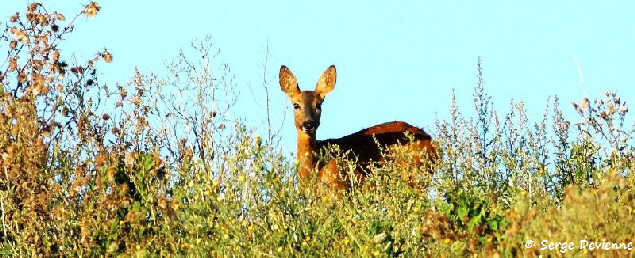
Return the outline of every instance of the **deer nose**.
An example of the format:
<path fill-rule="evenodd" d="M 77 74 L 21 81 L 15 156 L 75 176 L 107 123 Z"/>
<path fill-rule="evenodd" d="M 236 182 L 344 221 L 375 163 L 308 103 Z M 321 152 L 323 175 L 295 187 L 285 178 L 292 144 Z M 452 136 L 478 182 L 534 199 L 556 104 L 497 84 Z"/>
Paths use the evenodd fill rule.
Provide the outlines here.
<path fill-rule="evenodd" d="M 307 121 L 302 124 L 302 130 L 305 131 L 315 131 L 317 127 L 317 123 L 314 121 Z"/>

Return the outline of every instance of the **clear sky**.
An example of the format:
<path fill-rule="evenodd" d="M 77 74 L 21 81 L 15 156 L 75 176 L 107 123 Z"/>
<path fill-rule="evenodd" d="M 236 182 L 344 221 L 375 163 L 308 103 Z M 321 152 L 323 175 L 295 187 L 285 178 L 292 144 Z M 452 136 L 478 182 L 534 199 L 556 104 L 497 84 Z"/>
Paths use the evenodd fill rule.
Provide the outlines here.
<path fill-rule="evenodd" d="M 482 56 L 486 91 L 492 96 L 500 116 L 507 112 L 511 98 L 524 101 L 534 122 L 544 110 L 548 96 L 559 95 L 568 118 L 577 121 L 570 104 L 586 96 L 595 97 L 607 89 L 618 91 L 624 100 L 635 103 L 635 32 L 635 1 L 434 1 L 260 1 L 199 1 L 99 0 L 102 10 L 95 19 L 80 17 L 74 32 L 64 47 L 86 57 L 105 47 L 114 55 L 114 63 L 101 65 L 102 79 L 109 83 L 124 82 L 131 78 L 135 65 L 143 71 L 164 73 L 163 60 L 177 56 L 179 48 L 187 48 L 192 40 L 210 34 L 222 52 L 219 61 L 226 61 L 234 71 L 240 91 L 241 104 L 233 113 L 255 123 L 261 121 L 264 114 L 254 103 L 248 87 L 260 88 L 266 45 L 270 48 L 269 75 L 274 103 L 273 113 L 282 116 L 282 107 L 290 105 L 276 83 L 279 66 L 285 64 L 295 73 L 302 89 L 312 89 L 321 73 L 331 64 L 335 64 L 338 72 L 336 88 L 327 98 L 323 106 L 322 124 L 318 132 L 318 139 L 338 137 L 378 123 L 394 120 L 402 120 L 434 132 L 434 117 L 448 118 L 452 88 L 456 89 L 460 109 L 467 114 L 472 108 L 472 88 L 476 82 L 477 56 Z M 43 1 L 49 11 L 58 10 L 70 17 L 81 10 L 86 1 Z M 28 0 L 4 0 L 0 7 L 0 18 L 4 21 L 16 11 L 24 12 Z M 289 111 L 283 131 L 283 145 L 294 151 L 295 132 Z M 582 67 L 583 81 L 578 68 Z"/>

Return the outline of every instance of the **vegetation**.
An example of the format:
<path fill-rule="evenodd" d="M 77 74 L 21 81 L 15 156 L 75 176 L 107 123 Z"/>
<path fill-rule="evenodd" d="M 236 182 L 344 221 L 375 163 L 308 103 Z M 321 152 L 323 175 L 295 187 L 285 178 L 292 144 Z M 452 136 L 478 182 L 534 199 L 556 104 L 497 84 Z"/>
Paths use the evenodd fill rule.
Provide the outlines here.
<path fill-rule="evenodd" d="M 194 59 L 185 52 L 173 60 L 164 76 L 136 74 L 130 82 L 112 87 L 99 82 L 97 69 L 111 61 L 114 55 L 103 49 L 87 62 L 72 61 L 58 46 L 73 30 L 73 19 L 85 15 L 93 18 L 100 10 L 99 4 L 92 2 L 69 22 L 62 14 L 50 12 L 37 2 L 29 5 L 26 13 L 12 15 L 0 40 L 8 49 L 0 67 L 0 210 L 1 214 L 0 255 L 11 256 L 193 255 L 208 256 L 431 256 L 482 255 L 486 256 L 557 255 L 633 256 L 632 250 L 580 248 L 580 240 L 600 243 L 627 243 L 635 241 L 634 218 L 634 129 L 626 124 L 627 105 L 616 93 L 608 92 L 600 99 L 572 103 L 582 122 L 572 123 L 563 116 L 557 96 L 538 123 L 530 123 L 523 103 L 512 102 L 508 113 L 500 117 L 483 87 L 480 60 L 474 96 L 476 118 L 463 117 L 453 97 L 450 121 L 437 120 L 435 137 L 443 156 L 432 177 L 419 168 L 407 167 L 418 175 L 423 191 L 392 175 L 404 168 L 397 164 L 386 164 L 373 169 L 374 176 L 353 191 L 330 194 L 315 193 L 315 186 L 299 186 L 292 158 L 277 150 L 271 134 L 264 140 L 242 122 L 232 120 L 226 115 L 236 101 L 236 87 L 229 66 L 206 59 L 214 53 L 209 39 L 193 43 Z M 574 242 L 575 249 L 542 250 L 541 241 Z M 529 249 L 528 240 L 536 241 Z"/>

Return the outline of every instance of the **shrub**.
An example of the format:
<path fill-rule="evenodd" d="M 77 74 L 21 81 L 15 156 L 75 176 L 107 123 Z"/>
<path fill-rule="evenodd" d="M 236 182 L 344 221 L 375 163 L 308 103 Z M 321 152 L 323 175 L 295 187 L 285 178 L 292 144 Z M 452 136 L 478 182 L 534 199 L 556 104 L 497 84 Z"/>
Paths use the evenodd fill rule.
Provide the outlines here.
<path fill-rule="evenodd" d="M 558 250 L 540 250 L 540 240 L 577 242 L 581 240 L 625 243 L 633 240 L 633 168 L 633 129 L 624 125 L 628 108 L 615 92 L 607 92 L 602 99 L 572 103 L 582 121 L 574 124 L 565 119 L 555 96 L 539 121 L 531 123 L 523 102 L 512 102 L 506 115 L 500 118 L 484 88 L 480 58 L 474 96 L 475 118 L 464 118 L 453 95 L 450 120 L 437 120 L 436 139 L 443 157 L 430 177 L 423 168 L 394 163 L 381 164 L 371 169 L 373 175 L 364 183 L 346 192 L 317 192 L 314 185 L 299 186 L 292 159 L 277 148 L 269 123 L 266 140 L 257 135 L 262 130 L 228 116 L 237 102 L 237 87 L 229 66 L 212 58 L 218 51 L 209 37 L 193 43 L 192 48 L 182 51 L 167 67 L 166 75 L 144 74 L 136 70 L 129 82 L 112 86 L 99 83 L 98 66 L 111 62 L 113 55 L 104 49 L 85 62 L 71 62 L 57 44 L 71 35 L 74 19 L 83 15 L 96 17 L 101 6 L 92 1 L 69 22 L 62 14 L 47 11 L 40 3 L 29 4 L 25 15 L 13 15 L 0 39 L 10 47 L 0 69 L 0 207 L 2 225 L 0 253 L 9 256 L 188 255 L 217 256 L 423 256 L 483 254 L 489 256 L 557 254 Z M 565 255 L 630 255 L 626 250 L 576 250 L 567 251 Z M 404 170 L 417 178 L 415 187 L 400 178 Z M 525 248 L 527 239 L 539 243 L 533 248 Z M 342 154 L 332 150 L 334 157 Z"/>

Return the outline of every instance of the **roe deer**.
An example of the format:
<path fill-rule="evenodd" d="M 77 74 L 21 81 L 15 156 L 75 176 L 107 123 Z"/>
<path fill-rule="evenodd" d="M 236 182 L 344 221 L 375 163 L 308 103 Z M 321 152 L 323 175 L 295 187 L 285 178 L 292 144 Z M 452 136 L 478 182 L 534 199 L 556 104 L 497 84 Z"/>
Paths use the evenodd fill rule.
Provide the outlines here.
<path fill-rule="evenodd" d="M 383 162 L 380 149 L 377 143 L 388 150 L 393 150 L 403 146 L 410 153 L 413 163 L 417 165 L 421 164 L 426 155 L 434 161 L 437 156 L 435 148 L 431 145 L 431 136 L 422 130 L 407 123 L 399 121 L 388 122 L 365 129 L 341 138 L 318 141 L 316 137 L 316 131 L 320 124 L 321 106 L 327 94 L 333 90 L 336 80 L 336 70 L 333 64 L 320 76 L 314 91 L 301 91 L 296 78 L 288 68 L 283 65 L 280 70 L 279 81 L 282 91 L 286 93 L 294 108 L 294 123 L 297 130 L 297 162 L 299 166 L 298 171 L 301 181 L 309 180 L 312 176 L 312 172 L 317 170 L 317 179 L 319 183 L 325 184 L 332 188 L 342 189 L 350 187 L 349 181 L 342 177 L 339 172 L 338 163 L 335 159 L 320 161 L 318 155 L 320 151 L 332 145 L 338 145 L 340 150 L 352 157 L 357 157 L 355 176 L 362 181 L 368 174 L 367 166 L 372 162 Z M 406 135 L 406 131 L 413 136 L 413 142 Z"/>

